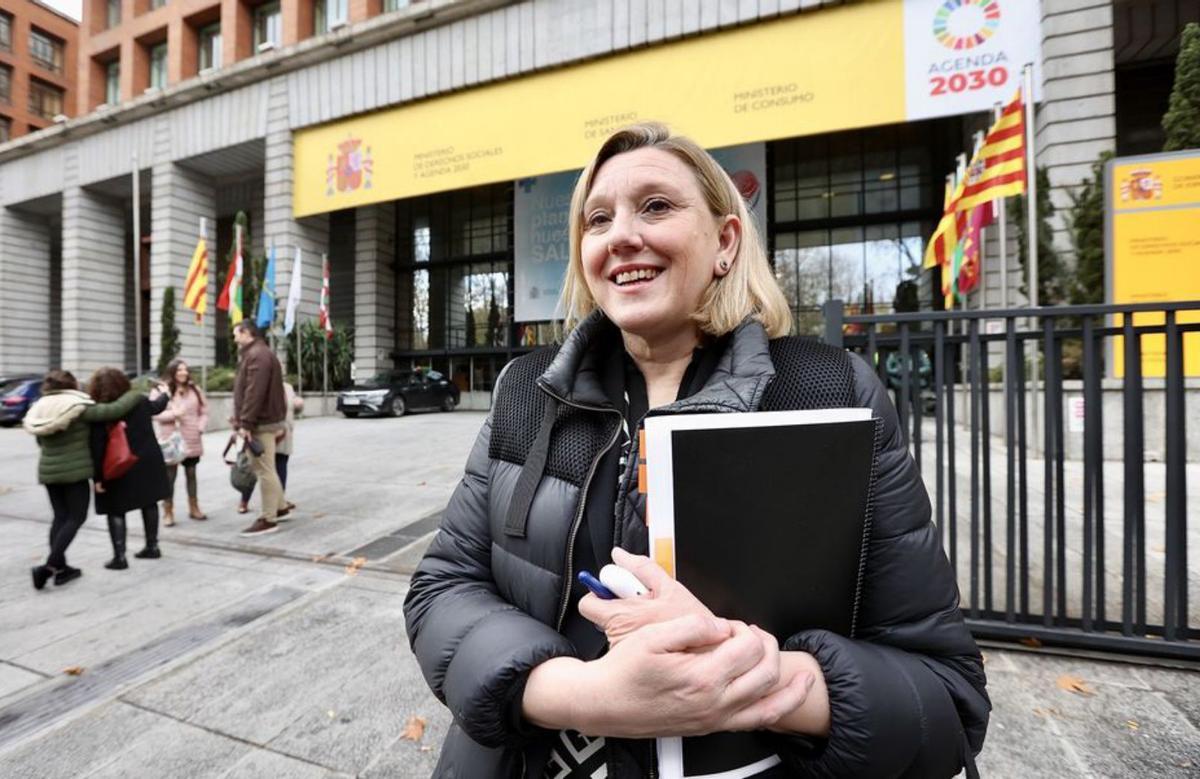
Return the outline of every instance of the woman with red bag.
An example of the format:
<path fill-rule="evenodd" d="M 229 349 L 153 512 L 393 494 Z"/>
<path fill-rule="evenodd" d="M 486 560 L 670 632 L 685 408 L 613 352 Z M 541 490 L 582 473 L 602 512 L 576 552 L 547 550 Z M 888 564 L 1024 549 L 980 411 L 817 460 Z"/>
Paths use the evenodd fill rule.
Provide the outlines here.
<path fill-rule="evenodd" d="M 129 567 L 125 557 L 126 537 L 125 513 L 137 509 L 141 509 L 145 534 L 145 547 L 134 556 L 144 559 L 156 559 L 162 556 L 157 543 L 159 518 L 158 502 L 170 496 L 167 470 L 151 419 L 168 405 L 170 397 L 165 385 L 159 384 L 154 398 L 143 397 L 116 425 L 124 425 L 122 442 L 121 428 L 108 424 L 93 425 L 90 443 L 95 469 L 96 513 L 106 515 L 114 554 L 113 559 L 104 567 L 114 570 L 123 570 Z M 130 381 L 120 370 L 104 368 L 96 372 L 89 383 L 88 392 L 97 403 L 106 403 L 130 390 Z M 126 443 L 133 462 L 121 476 L 105 471 L 118 463 Z"/>
<path fill-rule="evenodd" d="M 89 430 L 92 422 L 102 427 L 108 422 L 120 419 L 138 404 L 142 396 L 137 391 L 128 391 L 111 403 L 100 405 L 79 389 L 77 381 L 69 371 L 51 370 L 44 378 L 41 397 L 30 409 L 22 423 L 26 431 L 36 436 L 39 447 L 38 481 L 45 485 L 53 510 L 53 520 L 50 530 L 50 553 L 45 564 L 32 567 L 34 589 L 41 590 L 52 576 L 56 585 L 62 585 L 80 576 L 83 572 L 66 564 L 66 550 L 86 518 L 90 500 L 88 481 L 94 473 L 89 442 Z"/>

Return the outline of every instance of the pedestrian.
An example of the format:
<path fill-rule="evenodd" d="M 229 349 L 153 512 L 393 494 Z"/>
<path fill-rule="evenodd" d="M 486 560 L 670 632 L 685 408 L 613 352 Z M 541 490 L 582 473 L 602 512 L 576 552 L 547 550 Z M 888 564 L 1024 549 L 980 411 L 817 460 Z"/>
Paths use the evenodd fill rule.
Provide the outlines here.
<path fill-rule="evenodd" d="M 276 434 L 286 431 L 287 406 L 283 386 L 283 374 L 281 364 L 264 340 L 256 324 L 249 320 L 243 320 L 234 326 L 234 337 L 239 349 L 239 364 L 235 382 L 234 406 L 237 419 L 235 428 L 244 439 L 253 456 L 254 467 L 261 491 L 262 514 L 241 532 L 242 536 L 255 536 L 274 532 L 278 529 L 277 520 L 281 513 L 286 513 L 284 492 L 275 466 Z"/>
<path fill-rule="evenodd" d="M 68 371 L 52 370 L 44 377 L 40 397 L 29 410 L 23 422 L 25 430 L 36 436 L 39 447 L 38 481 L 46 487 L 53 512 L 53 520 L 50 530 L 50 553 L 45 563 L 31 569 L 34 588 L 41 590 L 52 575 L 57 586 L 83 575 L 81 571 L 66 564 L 66 550 L 87 517 L 90 500 L 89 480 L 93 475 L 93 463 L 89 442 L 90 426 L 118 420 L 138 404 L 142 396 L 136 391 L 126 392 L 111 403 L 98 404 L 87 394 L 80 391 L 76 378 Z"/>
<path fill-rule="evenodd" d="M 106 516 L 114 558 L 104 565 L 111 570 L 123 570 L 129 568 L 125 556 L 127 531 L 125 516 L 128 511 L 141 510 L 145 539 L 144 548 L 134 555 L 140 559 L 158 559 L 162 556 L 158 544 L 159 502 L 170 495 L 166 467 L 151 419 L 170 403 L 171 396 L 166 384 L 158 384 L 152 398 L 143 397 L 123 418 L 129 449 L 136 458 L 134 465 L 123 475 L 114 479 L 105 479 L 102 467 L 109 439 L 109 429 L 103 425 L 93 425 L 90 441 L 95 470 L 96 512 Z M 129 380 L 123 372 L 114 368 L 103 368 L 92 375 L 87 392 L 98 402 L 105 402 L 126 392 L 130 386 Z"/>
<path fill-rule="evenodd" d="M 287 488 L 289 459 L 293 451 L 295 414 L 303 412 L 304 403 L 302 398 L 296 394 L 290 382 L 284 381 L 284 388 L 287 411 L 286 422 L 286 429 L 276 435 L 276 450 L 275 455 L 276 471 L 285 494 Z M 237 513 L 248 513 L 248 504 L 255 489 L 257 482 L 242 492 Z M 285 498 L 283 512 L 278 516 L 282 522 L 297 506 Z"/>
<path fill-rule="evenodd" d="M 188 516 L 194 520 L 206 520 L 206 516 L 199 507 L 196 469 L 203 452 L 202 435 L 206 428 L 208 419 L 208 408 L 206 398 L 197 384 L 193 381 L 188 364 L 183 359 L 175 359 L 168 364 L 164 379 L 168 388 L 170 399 L 166 408 L 154 418 L 160 441 L 167 439 L 177 432 L 181 435 L 183 446 L 183 460 L 176 464 L 166 464 L 170 493 L 162 505 L 163 526 L 174 526 L 173 498 L 178 468 L 182 465 L 185 475 L 188 498 Z"/>
<path fill-rule="evenodd" d="M 614 132 L 579 177 L 569 210 L 569 262 L 562 295 L 566 334 L 561 347 L 537 350 L 509 364 L 497 382 L 495 400 L 436 535 L 412 578 L 405 605 L 408 639 L 425 678 L 454 717 L 433 776 L 634 777 L 654 775 L 657 765 L 654 737 L 699 736 L 698 747 L 719 755 L 728 731 L 761 731 L 774 756 L 723 776 L 955 776 L 982 746 L 990 710 L 981 655 L 963 620 L 955 578 L 930 517 L 930 500 L 900 432 L 895 409 L 871 367 L 844 350 L 789 336 L 792 318 L 746 204 L 728 175 L 701 146 L 650 122 Z M 644 496 L 637 491 L 638 432 L 646 413 L 751 412 L 825 406 L 869 407 L 880 426 L 873 509 L 856 634 L 852 638 L 817 629 L 776 636 L 715 614 L 648 557 Z M 600 601 L 575 581 L 574 570 L 597 570 L 612 559 L 652 587 L 649 597 Z M 727 533 L 737 533 L 738 516 L 730 516 Z"/>

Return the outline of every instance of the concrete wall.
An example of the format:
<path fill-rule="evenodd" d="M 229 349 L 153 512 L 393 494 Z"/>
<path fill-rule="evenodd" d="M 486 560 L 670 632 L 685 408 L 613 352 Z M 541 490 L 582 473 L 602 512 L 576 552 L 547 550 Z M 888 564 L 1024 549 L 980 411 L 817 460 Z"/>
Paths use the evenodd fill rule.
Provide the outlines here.
<path fill-rule="evenodd" d="M 0 293 L 0 375 L 22 372 L 42 372 L 52 364 L 52 328 L 44 302 L 51 298 L 51 224 L 46 217 L 0 207 Z"/>
<path fill-rule="evenodd" d="M 131 307 L 127 299 L 127 280 L 125 210 L 123 202 L 79 186 L 67 188 L 63 195 L 62 356 L 63 366 L 83 377 L 102 366 L 126 367 L 128 360 L 126 317 Z"/>
<path fill-rule="evenodd" d="M 395 258 L 395 210 L 392 204 L 367 206 L 357 209 L 357 238 L 356 243 L 354 317 L 356 324 L 355 363 L 359 376 L 369 376 L 392 366 L 390 354 L 395 344 L 395 272 L 393 266 Z"/>

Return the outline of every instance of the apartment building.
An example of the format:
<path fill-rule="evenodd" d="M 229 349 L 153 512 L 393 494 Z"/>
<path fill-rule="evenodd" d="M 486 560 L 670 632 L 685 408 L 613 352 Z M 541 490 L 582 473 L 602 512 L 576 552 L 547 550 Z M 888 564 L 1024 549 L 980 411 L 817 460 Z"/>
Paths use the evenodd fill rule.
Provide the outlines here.
<path fill-rule="evenodd" d="M 75 105 L 79 26 L 74 20 L 35 0 L 0 0 L 0 144 L 51 125 L 57 117 L 61 120 L 76 115 Z"/>

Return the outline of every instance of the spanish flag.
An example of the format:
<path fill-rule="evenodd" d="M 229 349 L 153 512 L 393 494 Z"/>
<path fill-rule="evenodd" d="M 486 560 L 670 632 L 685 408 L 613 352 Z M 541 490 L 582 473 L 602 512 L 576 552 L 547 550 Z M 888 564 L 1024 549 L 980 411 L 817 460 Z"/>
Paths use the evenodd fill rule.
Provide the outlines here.
<path fill-rule="evenodd" d="M 205 239 L 200 238 L 188 269 L 184 289 L 184 305 L 195 312 L 198 323 L 202 320 L 207 308 L 208 268 L 208 257 Z"/>
<path fill-rule="evenodd" d="M 1024 112 L 1019 90 L 989 130 L 982 145 L 968 166 L 961 194 L 955 205 L 956 210 L 964 212 L 999 198 L 1023 194 L 1026 190 L 1026 158 Z"/>

